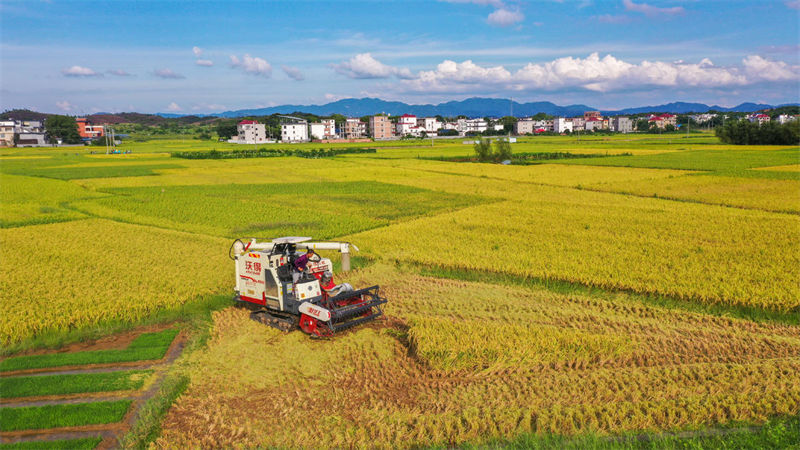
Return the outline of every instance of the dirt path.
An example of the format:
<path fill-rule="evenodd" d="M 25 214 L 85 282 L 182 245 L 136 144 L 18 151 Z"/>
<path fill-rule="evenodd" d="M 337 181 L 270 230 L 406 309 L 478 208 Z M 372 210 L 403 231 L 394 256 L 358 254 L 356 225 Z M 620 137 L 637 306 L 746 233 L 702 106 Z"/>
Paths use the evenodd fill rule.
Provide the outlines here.
<path fill-rule="evenodd" d="M 173 341 L 163 359 L 136 363 L 132 365 L 126 363 L 63 367 L 36 370 L 35 375 L 60 375 L 122 371 L 137 368 L 155 370 L 155 379 L 146 390 L 138 391 L 125 391 L 79 394 L 60 396 L 1 400 L 0 407 L 20 407 L 123 400 L 133 400 L 132 404 L 122 421 L 110 424 L 55 428 L 43 430 L 24 430 L 5 432 L 0 432 L 0 443 L 64 440 L 98 437 L 104 438 L 97 448 L 102 449 L 119 447 L 119 440 L 138 419 L 142 406 L 157 393 L 172 363 L 181 355 L 186 343 L 186 336 L 181 332 Z M 33 375 L 32 371 L 18 371 L 10 373 L 3 373 L 2 377 L 21 375 Z"/>

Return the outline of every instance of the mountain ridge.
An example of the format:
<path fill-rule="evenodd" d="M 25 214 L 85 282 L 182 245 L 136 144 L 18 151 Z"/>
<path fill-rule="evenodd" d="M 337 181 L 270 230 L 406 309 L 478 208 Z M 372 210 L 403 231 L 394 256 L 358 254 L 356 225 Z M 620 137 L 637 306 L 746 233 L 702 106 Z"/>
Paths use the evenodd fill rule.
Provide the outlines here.
<path fill-rule="evenodd" d="M 604 110 L 581 104 L 561 106 L 548 101 L 526 102 L 527 103 L 512 102 L 507 99 L 474 97 L 459 101 L 450 101 L 437 104 L 411 104 L 395 101 L 387 101 L 376 98 L 365 97 L 358 99 L 353 98 L 343 99 L 321 105 L 280 105 L 269 107 L 232 110 L 209 114 L 191 114 L 200 117 L 214 117 L 233 118 L 249 116 L 264 116 L 274 114 L 290 114 L 296 112 L 307 113 L 322 116 L 337 114 L 355 117 L 384 113 L 392 115 L 411 114 L 419 116 L 432 116 L 439 115 L 447 117 L 462 115 L 470 117 L 500 117 L 508 115 L 519 117 L 531 116 L 540 113 L 557 116 L 569 117 L 582 115 L 584 111 L 600 110 L 604 115 L 619 115 L 649 113 L 702 113 L 710 111 L 729 112 L 750 112 L 783 106 L 798 105 L 798 103 L 791 103 L 772 105 L 748 102 L 729 108 L 714 105 L 710 106 L 702 103 L 680 102 L 673 102 L 665 104 L 626 108 L 615 110 Z M 156 113 L 160 116 L 174 118 L 188 115 L 169 113 Z"/>

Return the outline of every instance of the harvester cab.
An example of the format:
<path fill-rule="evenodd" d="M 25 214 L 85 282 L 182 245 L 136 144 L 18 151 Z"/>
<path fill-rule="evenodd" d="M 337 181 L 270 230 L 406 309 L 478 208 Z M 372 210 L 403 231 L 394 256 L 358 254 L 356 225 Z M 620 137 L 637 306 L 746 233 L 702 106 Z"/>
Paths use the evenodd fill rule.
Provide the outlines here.
<path fill-rule="evenodd" d="M 316 254 L 316 250 L 338 250 L 342 256 L 342 271 L 350 270 L 350 249 L 359 250 L 354 245 L 343 242 L 311 242 L 311 237 L 281 237 L 268 242 L 258 242 L 255 238 L 246 243 L 237 238 L 232 245 L 229 256 L 235 261 L 236 283 L 234 299 L 237 304 L 251 310 L 251 318 L 257 321 L 284 331 L 291 331 L 299 327 L 305 333 L 318 337 L 332 336 L 335 332 L 373 320 L 382 315 L 381 306 L 388 301 L 379 295 L 379 285 L 355 290 L 348 284 L 336 285 L 333 279 L 333 265 L 331 260 Z M 309 250 L 314 251 L 302 271 L 296 270 L 295 261 Z"/>

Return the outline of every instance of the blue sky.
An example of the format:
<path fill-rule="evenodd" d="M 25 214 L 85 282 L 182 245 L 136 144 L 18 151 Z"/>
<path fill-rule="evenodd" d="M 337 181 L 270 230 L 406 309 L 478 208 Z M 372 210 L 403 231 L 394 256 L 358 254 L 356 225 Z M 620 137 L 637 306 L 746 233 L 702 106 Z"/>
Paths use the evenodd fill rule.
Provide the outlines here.
<path fill-rule="evenodd" d="M 518 101 L 550 101 L 562 105 L 579 103 L 606 109 L 684 101 L 732 106 L 745 101 L 773 103 L 800 102 L 800 0 L 722 1 L 678 0 L 584 0 L 318 1 L 247 2 L 243 1 L 25 1 L 0 1 L 0 83 L 0 108 L 26 107 L 42 111 L 81 114 L 102 111 L 201 113 L 284 104 L 319 104 L 347 97 L 376 97 L 413 103 L 433 103 L 476 96 L 512 98 Z"/>

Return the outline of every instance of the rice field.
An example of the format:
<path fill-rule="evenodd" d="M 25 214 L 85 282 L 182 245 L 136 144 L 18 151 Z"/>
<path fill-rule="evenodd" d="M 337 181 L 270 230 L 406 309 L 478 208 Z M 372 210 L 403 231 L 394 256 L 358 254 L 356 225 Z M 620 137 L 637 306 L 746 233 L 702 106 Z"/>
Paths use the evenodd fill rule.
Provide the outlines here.
<path fill-rule="evenodd" d="M 771 325 L 644 306 L 622 295 L 613 299 L 557 294 L 545 290 L 432 278 L 401 272 L 391 266 L 377 265 L 347 278 L 353 284 L 379 282 L 392 302 L 386 308 L 390 321 L 319 343 L 296 333 L 285 335 L 250 321 L 245 311 L 230 309 L 215 313 L 215 326 L 207 349 L 193 357 L 191 386 L 167 415 L 157 447 L 224 447 L 234 445 L 250 447 L 409 447 L 480 442 L 521 433 L 604 434 L 647 429 L 679 429 L 732 421 L 759 420 L 778 413 L 796 413 L 800 404 L 800 383 L 790 374 L 800 369 L 800 335 L 796 326 Z M 237 384 L 228 382 L 235 373 Z"/>
<path fill-rule="evenodd" d="M 154 447 L 403 447 L 481 444 L 524 436 L 574 436 L 690 430 L 741 423 L 756 425 L 800 411 L 800 284 L 800 180 L 797 176 L 800 147 L 729 147 L 708 134 L 692 135 L 522 138 L 511 148 L 516 152 L 572 152 L 599 156 L 522 166 L 450 162 L 435 158 L 471 155 L 470 139 L 375 142 L 376 153 L 310 159 L 291 157 L 220 160 L 171 159 L 170 151 L 242 148 L 208 141 L 176 140 L 125 143 L 123 155 L 91 154 L 92 149 L 0 149 L 0 344 L 4 349 L 35 348 L 46 338 L 140 322 L 231 292 L 234 278 L 228 251 L 232 238 L 295 235 L 350 242 L 359 247 L 359 269 L 339 279 L 358 287 L 379 284 L 387 299 L 386 319 L 321 342 L 299 333 L 284 334 L 249 320 L 245 311 L 229 308 L 214 312 L 211 337 L 179 365 L 191 382 L 167 415 Z M 351 147 L 355 144 L 295 144 L 291 148 Z"/>

